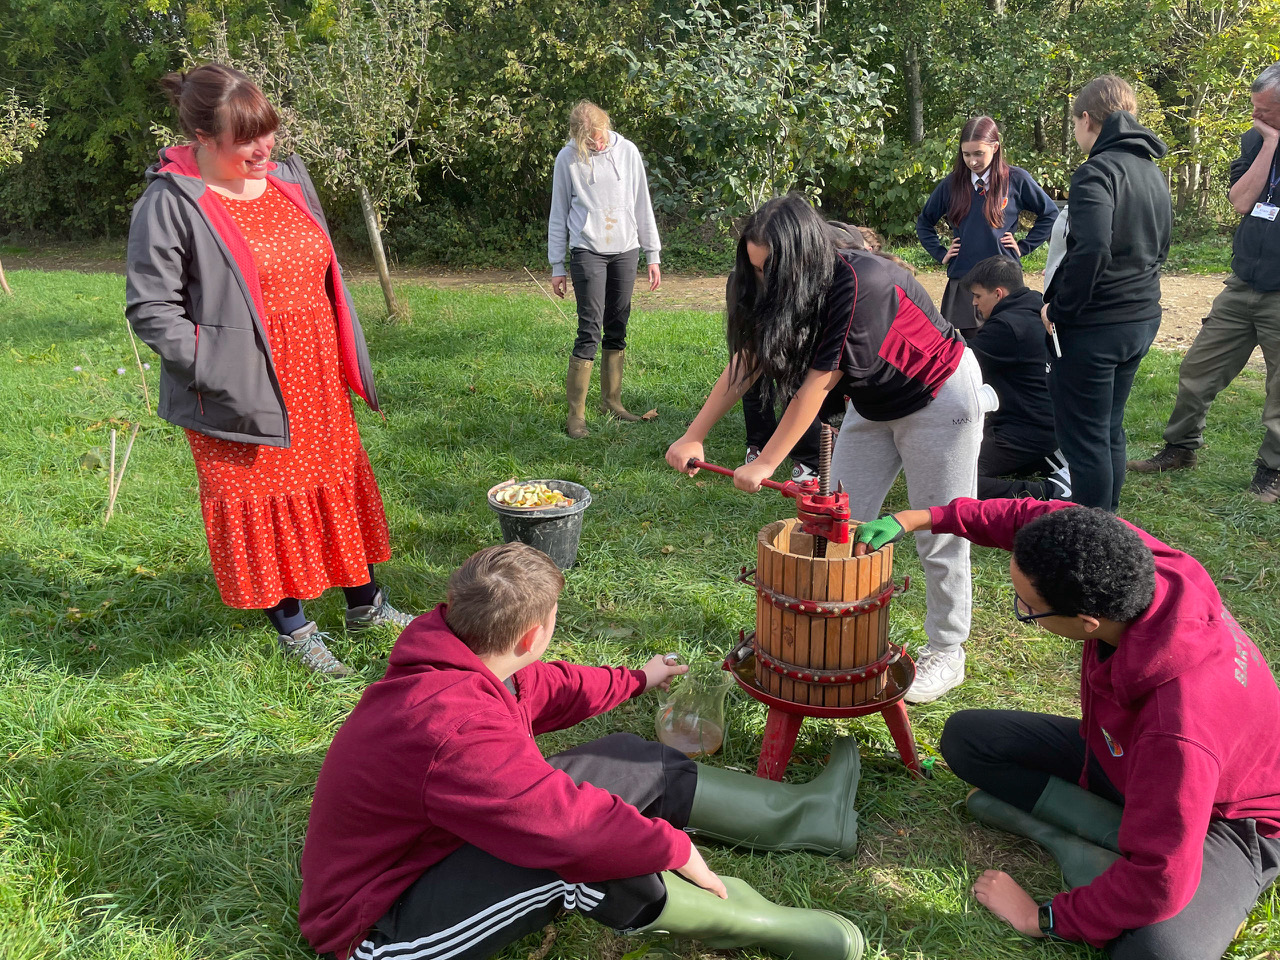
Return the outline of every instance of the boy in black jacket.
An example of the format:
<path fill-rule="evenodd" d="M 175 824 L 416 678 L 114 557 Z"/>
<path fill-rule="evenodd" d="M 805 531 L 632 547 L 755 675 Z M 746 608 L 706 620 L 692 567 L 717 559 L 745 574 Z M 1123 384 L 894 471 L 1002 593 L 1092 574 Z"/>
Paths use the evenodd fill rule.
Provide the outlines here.
<path fill-rule="evenodd" d="M 1033 497 L 1037 499 L 1070 499 L 1070 477 L 1065 464 L 1057 457 L 1052 405 L 1046 380 L 1048 358 L 1040 315 L 1043 295 L 1026 287 L 1019 262 L 999 255 L 979 261 L 962 280 L 963 287 L 971 293 L 975 310 L 984 322 L 967 340 L 982 369 L 984 382 L 995 388 L 1000 408 L 988 415 L 978 462 L 978 499 Z M 1001 479 L 1010 475 L 1037 479 Z M 1041 480 L 1047 466 L 1050 472 Z"/>
<path fill-rule="evenodd" d="M 1160 270 L 1169 250 L 1172 208 L 1164 177 L 1154 161 L 1168 153 L 1165 143 L 1135 120 L 1136 99 L 1130 85 L 1116 76 L 1103 76 L 1088 83 L 1072 102 L 1076 141 L 1089 157 L 1071 176 L 1067 252 L 1045 295 L 1044 323 L 1055 328 L 1062 348 L 1049 373 L 1057 442 L 1073 473 L 1073 498 L 1077 503 L 1116 511 L 1127 461 L 1123 415 L 1136 370 L 1152 343 L 1160 323 Z"/>

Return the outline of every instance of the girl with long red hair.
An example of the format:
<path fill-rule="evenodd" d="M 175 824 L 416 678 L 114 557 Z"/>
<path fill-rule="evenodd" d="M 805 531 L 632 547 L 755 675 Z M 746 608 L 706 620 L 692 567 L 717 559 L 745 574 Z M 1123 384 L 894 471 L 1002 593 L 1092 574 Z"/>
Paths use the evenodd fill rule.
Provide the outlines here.
<path fill-rule="evenodd" d="M 999 127 L 991 117 L 982 116 L 969 120 L 960 133 L 960 146 L 950 175 L 933 190 L 917 220 L 917 234 L 923 247 L 939 262 L 947 266 L 948 279 L 939 310 L 966 337 L 980 327 L 969 294 L 961 288 L 961 279 L 980 261 L 996 255 L 1020 260 L 1048 240 L 1059 209 L 1025 169 L 1008 165 L 1004 157 Z M 1015 236 L 1020 212 L 1025 210 L 1035 215 L 1035 224 L 1021 241 Z M 953 238 L 949 247 L 942 245 L 936 226 L 945 218 Z"/>

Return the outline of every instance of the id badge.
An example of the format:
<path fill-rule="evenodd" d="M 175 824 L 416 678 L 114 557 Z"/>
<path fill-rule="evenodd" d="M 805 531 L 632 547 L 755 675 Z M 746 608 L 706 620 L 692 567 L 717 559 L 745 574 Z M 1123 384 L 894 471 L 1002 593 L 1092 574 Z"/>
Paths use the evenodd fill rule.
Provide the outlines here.
<path fill-rule="evenodd" d="M 1275 221 L 1280 213 L 1280 206 L 1262 202 L 1257 202 L 1250 216 L 1270 221 Z"/>

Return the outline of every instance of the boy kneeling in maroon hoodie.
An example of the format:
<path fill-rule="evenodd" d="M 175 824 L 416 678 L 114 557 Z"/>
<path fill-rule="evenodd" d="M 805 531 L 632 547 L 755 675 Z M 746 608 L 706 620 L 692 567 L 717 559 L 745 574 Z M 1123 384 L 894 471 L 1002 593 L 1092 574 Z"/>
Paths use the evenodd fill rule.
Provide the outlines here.
<path fill-rule="evenodd" d="M 1263 657 L 1224 605 L 1211 577 L 1197 561 L 1106 511 L 1056 501 L 956 499 L 949 506 L 900 513 L 859 527 L 858 538 L 877 548 L 908 530 L 955 534 L 980 545 L 1008 549 L 1016 619 L 1083 643 L 1081 674 L 1082 719 L 1010 710 L 965 710 L 947 718 L 940 749 L 953 772 L 974 787 L 967 804 L 976 819 L 1042 843 L 1058 861 L 1069 889 L 1040 905 L 1005 873 L 988 869 L 973 886 L 977 899 L 1021 933 L 1087 942 L 1125 960 L 1219 960 L 1260 895 L 1280 873 L 1280 690 Z"/>
<path fill-rule="evenodd" d="M 447 603 L 414 620 L 396 641 L 385 677 L 370 686 L 334 738 L 318 778 L 302 859 L 300 929 L 318 953 L 341 960 L 471 960 L 492 955 L 569 909 L 624 932 L 694 937 L 715 948 L 751 945 L 810 960 L 858 960 L 865 944 L 853 923 L 830 912 L 776 906 L 741 881 L 711 873 L 684 830 L 759 849 L 801 849 L 850 856 L 855 843 L 858 754 L 852 740 L 837 741 L 827 770 L 804 786 L 785 785 L 697 764 L 676 750 L 629 734 L 614 734 L 544 759 L 533 738 L 596 716 L 688 670 L 655 657 L 639 670 L 542 662 L 554 630 L 563 576 L 546 554 L 515 542 L 479 551 L 450 576 Z"/>

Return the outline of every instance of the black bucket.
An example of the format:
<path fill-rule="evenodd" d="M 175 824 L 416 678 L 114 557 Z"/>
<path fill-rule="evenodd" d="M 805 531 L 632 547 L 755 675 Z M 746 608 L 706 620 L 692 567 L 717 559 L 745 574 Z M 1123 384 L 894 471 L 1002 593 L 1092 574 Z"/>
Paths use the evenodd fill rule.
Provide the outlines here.
<path fill-rule="evenodd" d="M 545 552 L 561 570 L 568 570 L 575 562 L 580 538 L 584 511 L 591 503 L 591 494 L 586 487 L 573 482 L 557 480 L 531 480 L 524 483 L 541 483 L 573 500 L 572 505 L 542 508 L 520 508 L 497 502 L 494 494 L 517 481 L 505 481 L 488 490 L 488 501 L 491 508 L 498 514 L 504 542 L 522 542 Z"/>

